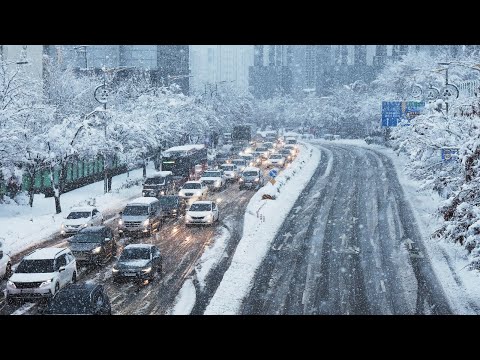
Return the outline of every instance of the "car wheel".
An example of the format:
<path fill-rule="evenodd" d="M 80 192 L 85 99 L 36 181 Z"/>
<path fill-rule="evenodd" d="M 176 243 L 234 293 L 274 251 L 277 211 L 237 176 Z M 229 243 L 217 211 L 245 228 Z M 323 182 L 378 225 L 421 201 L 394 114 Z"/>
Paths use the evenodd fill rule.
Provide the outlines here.
<path fill-rule="evenodd" d="M 77 282 L 77 275 L 75 271 L 74 272 L 72 276 L 71 283 L 74 284 Z"/>
<path fill-rule="evenodd" d="M 58 282 L 57 282 L 55 286 L 54 292 L 53 295 L 56 295 L 60 288 L 60 286 Z"/>
<path fill-rule="evenodd" d="M 12 274 L 12 266 L 10 262 L 8 264 L 7 262 L 6 269 L 4 277 L 6 279 L 10 278 Z"/>
<path fill-rule="evenodd" d="M 115 242 L 112 248 L 112 257 L 115 257 L 117 253 L 117 245 Z"/>

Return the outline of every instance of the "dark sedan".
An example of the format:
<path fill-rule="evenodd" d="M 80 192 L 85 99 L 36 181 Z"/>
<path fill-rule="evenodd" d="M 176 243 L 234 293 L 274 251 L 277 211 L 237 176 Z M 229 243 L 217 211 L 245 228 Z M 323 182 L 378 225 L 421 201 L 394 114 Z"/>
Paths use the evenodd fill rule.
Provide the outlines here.
<path fill-rule="evenodd" d="M 185 203 L 180 196 L 174 195 L 167 195 L 159 197 L 160 205 L 162 212 L 162 217 L 172 217 L 177 218 L 181 215 L 184 215 L 186 206 Z"/>
<path fill-rule="evenodd" d="M 70 285 L 60 290 L 50 302 L 43 313 L 51 315 L 59 314 L 66 315 L 111 315 L 111 306 L 109 298 L 103 286 L 99 284 L 76 284 L 74 285 Z"/>
<path fill-rule="evenodd" d="M 148 244 L 130 244 L 124 248 L 121 255 L 112 270 L 113 280 L 116 281 L 122 278 L 126 278 L 144 280 L 153 280 L 157 273 L 162 273 L 162 258 L 159 250 L 156 246 Z"/>
<path fill-rule="evenodd" d="M 74 236 L 68 240 L 69 246 L 78 263 L 85 263 L 98 265 L 109 260 L 116 255 L 117 247 L 113 232 L 109 227 L 103 226 L 93 226 L 82 229 Z"/>

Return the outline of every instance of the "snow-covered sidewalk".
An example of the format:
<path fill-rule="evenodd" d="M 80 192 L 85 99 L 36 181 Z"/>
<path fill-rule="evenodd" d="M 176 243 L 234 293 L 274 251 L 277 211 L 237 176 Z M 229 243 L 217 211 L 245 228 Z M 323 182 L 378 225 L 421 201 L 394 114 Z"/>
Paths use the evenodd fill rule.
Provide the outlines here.
<path fill-rule="evenodd" d="M 204 314 L 237 314 L 243 299 L 251 288 L 255 272 L 266 255 L 277 233 L 294 204 L 314 173 L 321 158 L 320 150 L 308 144 L 303 144 L 300 154 L 290 167 L 284 171 L 276 178 L 277 182 L 273 186 L 269 183 L 252 197 L 246 209 L 243 232 L 243 236 L 238 245 L 229 268 L 226 272 L 218 288 Z M 262 200 L 263 194 L 275 195 L 277 200 Z"/>
<path fill-rule="evenodd" d="M 0 237 L 4 243 L 4 247 L 12 256 L 30 247 L 46 240 L 54 234 L 60 231 L 60 227 L 64 217 L 69 213 L 70 207 L 93 204 L 102 212 L 110 212 L 121 208 L 129 198 L 141 195 L 142 168 L 130 171 L 128 178 L 126 173 L 115 176 L 112 180 L 112 189 L 111 193 L 104 194 L 104 182 L 100 181 L 71 191 L 61 195 L 62 214 L 55 214 L 54 198 L 45 198 L 43 194 L 36 194 L 32 209 L 27 205 L 19 205 L 15 203 L 5 204 L 0 204 Z M 147 175 L 153 171 L 153 163 L 147 169 Z M 129 186 L 136 181 L 140 184 Z"/>

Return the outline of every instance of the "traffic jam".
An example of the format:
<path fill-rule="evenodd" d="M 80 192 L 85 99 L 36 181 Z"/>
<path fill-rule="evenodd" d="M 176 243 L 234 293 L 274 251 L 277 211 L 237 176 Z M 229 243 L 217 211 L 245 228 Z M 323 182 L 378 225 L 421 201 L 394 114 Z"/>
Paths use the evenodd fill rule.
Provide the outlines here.
<path fill-rule="evenodd" d="M 299 153 L 296 137 L 279 136 L 276 131 L 251 141 L 250 135 L 233 139 L 224 139 L 224 146 L 210 157 L 204 144 L 174 146 L 163 152 L 161 169 L 145 178 L 142 190 L 138 197 L 129 201 L 115 216 L 109 218 L 94 206 L 73 207 L 61 225 L 57 243 L 32 251 L 14 265 L 0 243 L 0 277 L 4 296 L 0 303 L 0 314 L 164 314 L 172 305 L 184 281 L 191 273 L 206 247 L 214 242 L 222 226 L 231 232 L 241 232 L 244 211 L 252 195 L 272 179 L 270 171 L 274 168 L 275 174 L 290 165 Z"/>

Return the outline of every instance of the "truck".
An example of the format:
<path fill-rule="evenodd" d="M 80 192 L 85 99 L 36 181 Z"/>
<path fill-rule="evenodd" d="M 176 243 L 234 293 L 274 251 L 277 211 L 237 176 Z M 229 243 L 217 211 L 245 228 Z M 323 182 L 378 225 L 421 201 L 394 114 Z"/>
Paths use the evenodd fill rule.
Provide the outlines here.
<path fill-rule="evenodd" d="M 244 150 L 244 149 L 248 147 L 252 137 L 251 132 L 251 125 L 238 125 L 233 127 L 232 135 L 233 147 L 235 152 L 239 152 Z"/>

